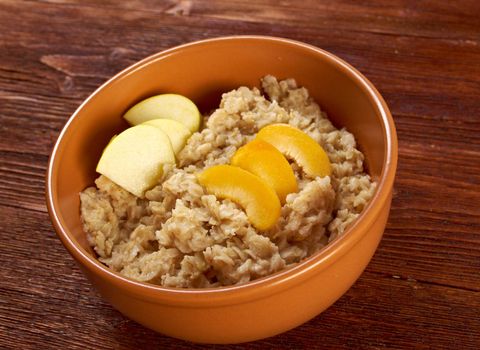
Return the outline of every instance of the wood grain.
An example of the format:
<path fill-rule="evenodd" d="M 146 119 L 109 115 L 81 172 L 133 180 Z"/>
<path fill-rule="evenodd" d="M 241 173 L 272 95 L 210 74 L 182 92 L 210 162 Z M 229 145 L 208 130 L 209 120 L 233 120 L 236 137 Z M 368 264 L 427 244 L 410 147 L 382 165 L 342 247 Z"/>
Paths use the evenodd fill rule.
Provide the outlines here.
<path fill-rule="evenodd" d="M 58 134 L 69 116 L 86 97 L 109 77 L 138 60 L 168 47 L 204 38 L 238 34 L 258 34 L 280 36 L 303 41 L 326 49 L 350 62 L 367 76 L 383 94 L 393 113 L 399 137 L 399 166 L 392 209 L 385 235 L 374 258 L 357 283 L 331 308 L 309 322 L 287 333 L 269 339 L 230 348 L 439 349 L 480 349 L 480 83 L 480 2 L 473 0 L 455 1 L 312 1 L 218 1 L 75 1 L 71 0 L 29 1 L 0 0 L 0 265 L 0 349 L 50 349 L 209 348 L 169 338 L 153 332 L 125 318 L 99 298 L 55 236 L 44 203 L 44 176 L 49 154 Z"/>

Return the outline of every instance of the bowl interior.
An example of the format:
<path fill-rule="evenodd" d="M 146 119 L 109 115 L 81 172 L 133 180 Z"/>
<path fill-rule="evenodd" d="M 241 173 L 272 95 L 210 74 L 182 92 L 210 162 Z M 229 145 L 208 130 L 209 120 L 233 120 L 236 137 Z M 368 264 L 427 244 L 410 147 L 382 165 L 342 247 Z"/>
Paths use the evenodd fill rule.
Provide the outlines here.
<path fill-rule="evenodd" d="M 122 118 L 123 113 L 136 102 L 155 94 L 170 92 L 187 96 L 195 102 L 204 114 L 219 105 L 221 94 L 242 85 L 259 87 L 260 78 L 270 73 L 280 79 L 292 77 L 296 79 L 298 84 L 307 88 L 312 96 L 328 114 L 330 118 L 337 127 L 345 127 L 354 134 L 362 152 L 364 152 L 369 173 L 375 178 L 379 178 L 385 163 L 387 148 L 386 134 L 378 104 L 365 84 L 360 84 L 358 79 L 347 66 L 335 60 L 331 55 L 308 46 L 284 40 L 241 37 L 219 40 L 212 40 L 179 47 L 153 56 L 120 73 L 97 91 L 78 109 L 61 135 L 51 162 L 51 188 L 53 208 L 60 222 L 71 239 L 79 244 L 84 251 L 93 255 L 82 228 L 79 211 L 79 192 L 91 185 L 96 177 L 95 168 L 102 151 L 112 136 L 128 126 Z"/>

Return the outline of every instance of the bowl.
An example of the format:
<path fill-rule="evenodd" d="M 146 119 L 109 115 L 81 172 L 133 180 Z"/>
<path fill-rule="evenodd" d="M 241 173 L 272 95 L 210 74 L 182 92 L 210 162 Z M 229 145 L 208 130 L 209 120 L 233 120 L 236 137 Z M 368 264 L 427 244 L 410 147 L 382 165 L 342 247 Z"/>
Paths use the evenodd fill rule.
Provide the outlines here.
<path fill-rule="evenodd" d="M 314 317 L 330 306 L 348 290 L 365 268 L 373 255 L 385 229 L 390 207 L 397 160 L 397 143 L 395 127 L 387 106 L 380 94 L 362 74 L 341 59 L 323 50 L 303 43 L 280 38 L 256 36 L 233 36 L 206 40 L 175 47 L 144 59 L 121 72 L 108 81 L 87 98 L 69 119 L 58 139 L 51 155 L 47 173 L 46 194 L 48 210 L 58 237 L 102 296 L 124 315 L 147 327 L 166 335 L 196 342 L 211 343 L 238 343 L 269 337 L 295 327 Z M 158 93 L 173 92 L 188 96 L 206 113 L 219 104 L 221 94 L 242 85 L 259 86 L 260 78 L 268 74 L 281 78 L 294 77 L 300 86 L 306 87 L 337 127 L 346 127 L 354 134 L 365 157 L 368 171 L 378 184 L 374 197 L 357 220 L 345 233 L 323 249 L 294 267 L 242 285 L 194 290 L 167 288 L 129 280 L 100 263 L 89 246 L 81 223 L 79 209 L 79 192 L 91 185 L 96 177 L 95 167 L 103 149 L 113 135 L 127 127 L 121 116 L 132 105 L 142 99 Z"/>

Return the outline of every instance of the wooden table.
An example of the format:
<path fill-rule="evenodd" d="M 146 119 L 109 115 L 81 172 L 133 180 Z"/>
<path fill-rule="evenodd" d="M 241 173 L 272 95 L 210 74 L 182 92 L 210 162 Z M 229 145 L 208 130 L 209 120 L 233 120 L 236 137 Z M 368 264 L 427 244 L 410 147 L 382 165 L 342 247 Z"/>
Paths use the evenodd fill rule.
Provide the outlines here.
<path fill-rule="evenodd" d="M 169 47 L 199 39 L 236 34 L 259 34 L 286 37 L 306 42 L 328 50 L 353 64 L 378 87 L 392 110 L 399 135 L 399 164 L 390 219 L 379 249 L 361 278 L 335 305 L 306 324 L 276 337 L 231 348 L 298 348 L 365 349 L 390 348 L 445 349 L 480 349 L 480 1 L 368 1 L 269 1 L 101 1 L 18 1 L 0 0 L 0 348 L 37 349 L 190 348 L 194 345 L 157 334 L 125 318 L 100 298 L 58 240 L 50 223 L 44 201 L 44 175 L 50 151 L 65 122 L 82 101 L 109 77 L 138 60 Z"/>

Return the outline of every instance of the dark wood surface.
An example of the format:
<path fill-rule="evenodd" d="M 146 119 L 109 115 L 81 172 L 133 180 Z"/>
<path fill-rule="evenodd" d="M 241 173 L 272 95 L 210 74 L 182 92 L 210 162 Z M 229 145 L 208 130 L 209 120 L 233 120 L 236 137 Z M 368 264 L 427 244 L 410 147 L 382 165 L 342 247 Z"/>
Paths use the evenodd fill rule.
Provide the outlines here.
<path fill-rule="evenodd" d="M 0 0 L 0 349 L 87 349 L 168 348 L 183 349 L 197 346 L 157 334 L 127 319 L 102 300 L 89 284 L 54 234 L 44 203 L 44 175 L 50 150 L 65 122 L 82 101 L 109 77 L 138 60 L 169 47 L 199 39 L 236 34 L 263 34 L 297 39 L 328 50 L 353 64 L 378 87 L 392 110 L 399 135 L 399 164 L 390 219 L 379 249 L 362 277 L 341 299 L 325 312 L 304 325 L 276 337 L 231 348 L 430 349 L 480 349 L 480 1 L 354 1 L 266 1 L 83 1 L 63 0 L 41 1 L 18 1 Z"/>

